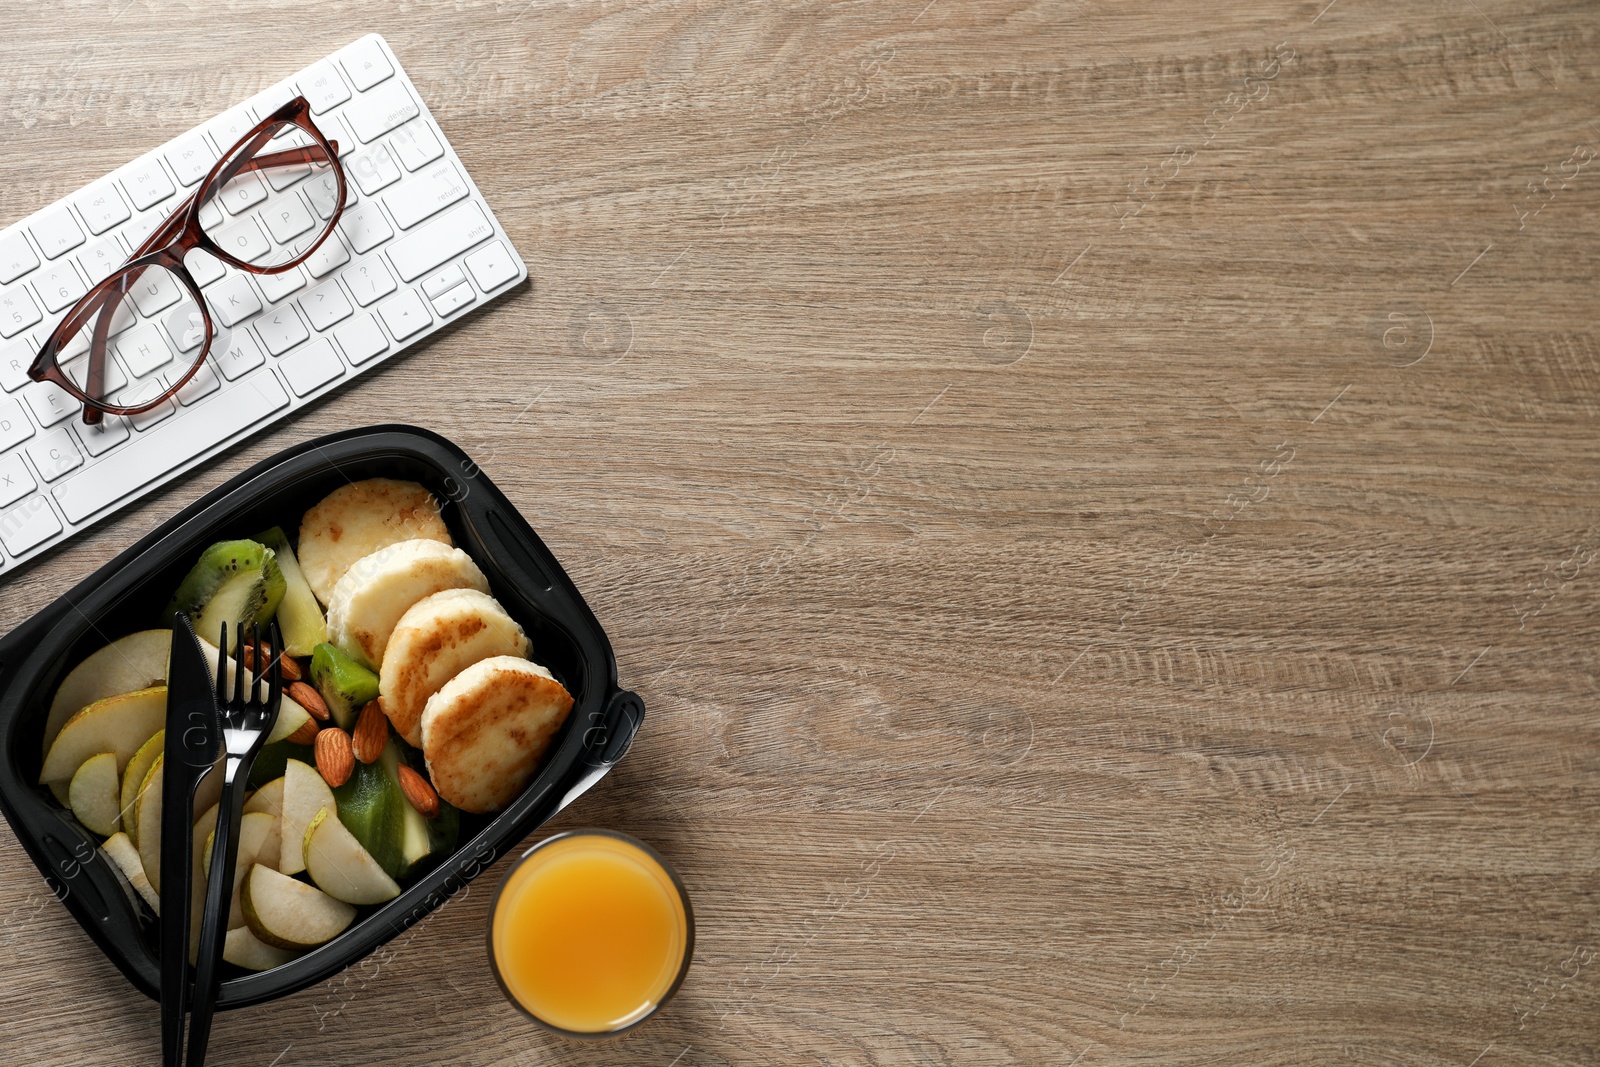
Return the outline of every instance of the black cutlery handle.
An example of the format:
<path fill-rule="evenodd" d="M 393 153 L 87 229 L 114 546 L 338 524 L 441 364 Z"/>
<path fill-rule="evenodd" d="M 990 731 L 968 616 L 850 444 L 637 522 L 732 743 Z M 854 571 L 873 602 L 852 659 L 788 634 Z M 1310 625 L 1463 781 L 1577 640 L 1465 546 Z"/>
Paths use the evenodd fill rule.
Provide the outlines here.
<path fill-rule="evenodd" d="M 238 757 L 228 757 L 222 798 L 219 805 L 200 932 L 188 1043 L 188 1067 L 203 1067 L 219 983 L 219 976 L 232 892 L 247 775 Z"/>
<path fill-rule="evenodd" d="M 168 1067 L 179 1067 L 183 1061 L 184 1022 L 188 998 L 188 946 L 191 903 L 191 869 L 193 846 L 188 817 L 181 817 L 181 823 L 166 816 L 175 809 L 186 814 L 191 810 L 195 776 L 176 765 L 163 771 L 163 831 L 160 844 L 161 904 L 160 940 L 162 1041 L 163 1063 Z"/>

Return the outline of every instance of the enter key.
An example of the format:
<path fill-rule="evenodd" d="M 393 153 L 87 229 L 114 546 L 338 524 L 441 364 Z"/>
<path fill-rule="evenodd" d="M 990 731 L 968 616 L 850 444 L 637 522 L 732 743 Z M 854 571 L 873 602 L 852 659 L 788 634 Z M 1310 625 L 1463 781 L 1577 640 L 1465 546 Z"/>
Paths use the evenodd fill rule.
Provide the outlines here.
<path fill-rule="evenodd" d="M 426 168 L 382 198 L 399 227 L 407 229 L 468 195 L 467 183 L 453 162 L 444 160 Z"/>

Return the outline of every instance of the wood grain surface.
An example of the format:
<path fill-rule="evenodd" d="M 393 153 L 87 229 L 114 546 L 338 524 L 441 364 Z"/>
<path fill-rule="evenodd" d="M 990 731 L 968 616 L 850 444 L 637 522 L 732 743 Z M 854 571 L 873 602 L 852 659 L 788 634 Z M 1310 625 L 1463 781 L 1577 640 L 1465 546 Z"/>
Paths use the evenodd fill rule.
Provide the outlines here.
<path fill-rule="evenodd" d="M 211 486 L 290 443 L 370 421 L 410 420 L 461 442 L 522 509 L 584 590 L 649 710 L 642 738 L 619 770 L 550 828 L 599 825 L 637 833 L 676 862 L 693 894 L 700 936 L 690 979 L 662 1016 L 613 1044 L 572 1044 L 528 1025 L 495 991 L 482 947 L 488 900 L 506 861 L 397 945 L 322 987 L 218 1019 L 211 1062 L 244 1065 L 1201 1064 L 1430 1065 L 1591 1064 L 1600 1059 L 1600 902 L 1597 893 L 1600 338 L 1594 327 L 1600 222 L 1599 10 L 1578 0 L 1105 2 L 965 0 L 349 3 L 7 3 L 0 47 L 0 223 L 15 220 L 370 30 L 385 34 L 530 266 L 533 284 L 0 585 L 0 627 L 9 628 Z M 27 1065 L 156 1063 L 159 1020 L 50 898 L 7 829 L 0 829 L 0 1061 Z"/>

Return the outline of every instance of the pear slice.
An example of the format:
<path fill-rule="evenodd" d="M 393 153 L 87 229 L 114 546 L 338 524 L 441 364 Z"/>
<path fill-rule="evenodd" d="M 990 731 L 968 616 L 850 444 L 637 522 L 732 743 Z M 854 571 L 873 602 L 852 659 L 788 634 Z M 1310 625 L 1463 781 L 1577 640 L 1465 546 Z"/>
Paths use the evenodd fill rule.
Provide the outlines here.
<path fill-rule="evenodd" d="M 305 869 L 319 888 L 337 900 L 359 905 L 381 903 L 399 895 L 400 887 L 330 810 L 325 809 L 316 815 L 309 825 L 304 838 Z"/>
<path fill-rule="evenodd" d="M 171 637 L 171 629 L 152 629 L 127 635 L 96 651 L 76 666 L 58 686 L 46 719 L 42 751 L 47 752 L 68 719 L 87 706 L 111 696 L 133 692 L 166 683 Z"/>
<path fill-rule="evenodd" d="M 115 753 L 119 774 L 143 744 L 164 726 L 167 690 L 164 685 L 112 696 L 88 705 L 68 719 L 47 752 L 39 779 L 41 783 L 68 781 L 84 761 L 103 752 Z"/>
<path fill-rule="evenodd" d="M 318 813 L 324 809 L 337 814 L 337 806 L 332 792 L 318 771 L 302 761 L 290 759 L 286 763 L 285 768 L 280 835 L 280 858 L 277 870 L 286 875 L 298 874 L 305 869 L 303 840 L 307 829 Z"/>
<path fill-rule="evenodd" d="M 112 834 L 100 847 L 123 872 L 139 896 L 159 915 L 159 896 L 148 880 L 138 852 L 124 832 Z"/>
<path fill-rule="evenodd" d="M 138 831 L 135 837 L 140 858 L 149 882 L 156 893 L 160 892 L 160 844 L 161 814 L 163 803 L 162 790 L 164 754 L 158 753 L 138 789 L 134 808 L 133 819 Z"/>
<path fill-rule="evenodd" d="M 241 818 L 234 879 L 227 928 L 231 930 L 244 926 L 244 921 L 239 902 L 240 884 L 251 867 L 264 859 L 269 867 L 279 861 L 279 816 L 263 812 L 246 812 Z M 210 877 L 215 837 L 214 828 L 203 844 L 202 865 L 207 881 Z"/>
<path fill-rule="evenodd" d="M 335 899 L 315 887 L 257 863 L 243 880 L 241 903 L 248 929 L 260 940 L 271 946 L 287 949 L 303 949 L 324 943 L 342 932 L 356 917 L 356 909 L 352 905 Z"/>
<path fill-rule="evenodd" d="M 69 785 L 69 801 L 74 814 L 82 825 L 97 834 L 107 837 L 117 832 L 120 824 L 120 803 L 116 753 L 104 752 L 91 757 L 82 764 L 73 775 Z"/>
<path fill-rule="evenodd" d="M 266 783 L 254 791 L 247 800 L 243 808 L 244 813 L 265 812 L 276 817 L 281 817 L 285 779 L 281 776 Z M 278 861 L 275 855 L 267 866 L 273 866 Z"/>
<path fill-rule="evenodd" d="M 200 928 L 204 913 L 206 878 L 199 859 L 206 841 L 210 840 L 216 823 L 219 807 L 213 804 L 195 821 L 192 832 L 192 852 L 190 898 L 190 930 L 189 961 L 192 965 L 197 961 Z"/>
<path fill-rule="evenodd" d="M 120 811 L 123 828 L 127 833 L 133 846 L 138 844 L 137 822 L 134 809 L 147 772 L 164 750 L 164 729 L 158 731 L 134 753 L 123 772 L 120 790 Z"/>
<path fill-rule="evenodd" d="M 264 943 L 253 934 L 246 925 L 227 930 L 224 941 L 223 959 L 227 962 L 251 971 L 265 971 L 292 961 L 296 956 L 295 952 Z"/>
<path fill-rule="evenodd" d="M 310 714 L 285 692 L 281 697 L 279 712 L 267 740 L 268 744 L 283 740 L 295 732 L 310 718 Z M 203 638 L 198 638 L 204 660 L 209 664 L 215 664 L 220 653 L 216 646 Z M 226 672 L 227 684 L 231 688 L 238 668 L 231 654 L 226 659 Z M 247 669 L 244 673 L 244 684 L 247 691 L 253 686 L 255 675 Z M 263 682 L 262 691 L 264 696 L 267 687 Z"/>

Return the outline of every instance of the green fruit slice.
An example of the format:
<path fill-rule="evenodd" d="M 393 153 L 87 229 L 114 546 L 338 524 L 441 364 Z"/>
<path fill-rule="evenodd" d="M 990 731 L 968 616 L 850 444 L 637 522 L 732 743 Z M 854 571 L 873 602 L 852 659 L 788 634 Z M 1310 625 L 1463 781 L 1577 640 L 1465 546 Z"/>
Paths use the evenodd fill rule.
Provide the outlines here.
<path fill-rule="evenodd" d="M 216 543 L 207 548 L 179 586 L 167 608 L 165 618 L 181 610 L 193 618 L 197 634 L 208 641 L 218 634 L 222 623 L 228 622 L 230 651 L 234 623 L 263 623 L 272 618 L 286 591 L 286 583 L 273 551 L 256 541 L 243 539 Z"/>
<path fill-rule="evenodd" d="M 408 865 L 402 856 L 403 810 L 411 807 L 399 791 L 396 780 L 386 773 L 380 762 L 365 764 L 357 761 L 350 779 L 334 791 L 339 819 L 361 845 L 390 877 L 400 877 Z"/>
<path fill-rule="evenodd" d="M 328 640 L 325 618 L 282 528 L 275 527 L 258 536 L 258 540 L 274 552 L 286 584 L 286 590 L 277 610 L 277 618 L 281 629 L 286 650 L 292 656 L 309 656 L 317 645 Z"/>
<path fill-rule="evenodd" d="M 353 725 L 360 710 L 379 695 L 379 676 L 330 643 L 317 644 L 312 654 L 311 677 L 314 686 L 324 698 L 336 723 L 347 729 Z"/>
<path fill-rule="evenodd" d="M 137 846 L 138 838 L 135 808 L 141 786 L 149 769 L 164 750 L 164 729 L 158 731 L 135 752 L 123 773 L 119 794 L 120 812 L 123 828 L 133 845 Z"/>

